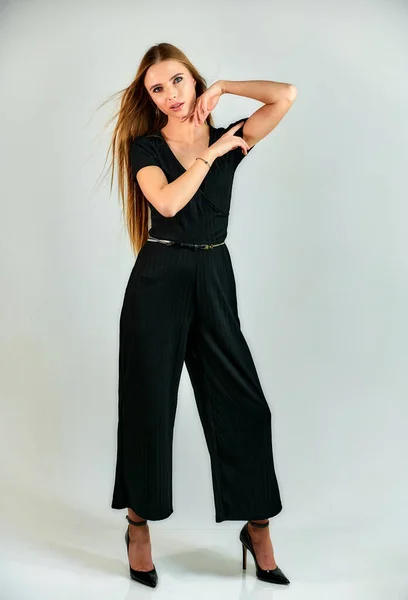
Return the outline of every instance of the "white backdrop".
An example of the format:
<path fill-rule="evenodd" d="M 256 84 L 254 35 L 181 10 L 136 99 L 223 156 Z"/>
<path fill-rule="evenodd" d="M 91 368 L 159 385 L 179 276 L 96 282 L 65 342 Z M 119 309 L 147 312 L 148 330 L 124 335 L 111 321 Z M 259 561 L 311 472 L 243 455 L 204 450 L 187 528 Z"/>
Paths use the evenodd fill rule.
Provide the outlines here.
<path fill-rule="evenodd" d="M 26 1 L 3 3 L 0 13 L 1 199 L 1 335 L 0 516 L 2 533 L 64 528 L 64 540 L 76 538 L 84 526 L 116 537 L 127 512 L 110 509 L 116 456 L 118 328 L 123 295 L 134 260 L 122 218 L 116 188 L 109 195 L 110 176 L 104 163 L 113 128 L 107 122 L 119 106 L 113 101 L 97 109 L 111 94 L 128 86 L 147 47 L 162 40 L 178 45 L 208 81 L 263 79 L 292 83 L 298 88 L 297 100 L 277 128 L 257 145 L 236 171 L 227 243 L 234 265 L 242 328 L 252 352 L 272 414 L 274 455 L 284 510 L 273 520 L 277 539 L 284 540 L 302 530 L 316 536 L 327 527 L 362 535 L 380 533 L 392 545 L 407 536 L 407 337 L 408 265 L 406 172 L 408 79 L 406 66 L 408 14 L 403 2 L 225 2 L 189 3 L 104 1 L 50 2 Z M 174 434 L 174 514 L 151 526 L 159 528 L 237 528 L 238 522 L 215 523 L 209 458 L 188 375 L 183 367 Z M 249 115 L 261 105 L 252 99 L 225 94 L 213 113 L 216 127 Z"/>

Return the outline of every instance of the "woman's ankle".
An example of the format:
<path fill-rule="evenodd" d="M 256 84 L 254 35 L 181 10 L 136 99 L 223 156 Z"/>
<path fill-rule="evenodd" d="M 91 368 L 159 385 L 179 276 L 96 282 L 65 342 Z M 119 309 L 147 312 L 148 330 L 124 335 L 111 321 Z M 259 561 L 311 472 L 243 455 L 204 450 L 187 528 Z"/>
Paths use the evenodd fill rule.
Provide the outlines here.
<path fill-rule="evenodd" d="M 146 520 L 146 519 L 142 517 L 137 514 L 130 508 L 128 508 L 128 518 L 136 522 L 140 522 Z"/>

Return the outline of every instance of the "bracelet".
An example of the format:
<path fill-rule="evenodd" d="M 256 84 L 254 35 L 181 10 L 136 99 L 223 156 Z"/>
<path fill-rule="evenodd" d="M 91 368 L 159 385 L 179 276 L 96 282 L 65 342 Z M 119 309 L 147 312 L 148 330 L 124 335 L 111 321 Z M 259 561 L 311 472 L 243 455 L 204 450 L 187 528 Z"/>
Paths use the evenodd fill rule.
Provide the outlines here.
<path fill-rule="evenodd" d="M 211 166 L 208 161 L 204 159 L 201 157 L 197 157 L 196 160 L 200 159 L 201 160 L 202 160 L 206 163 L 209 168 L 211 167 Z"/>

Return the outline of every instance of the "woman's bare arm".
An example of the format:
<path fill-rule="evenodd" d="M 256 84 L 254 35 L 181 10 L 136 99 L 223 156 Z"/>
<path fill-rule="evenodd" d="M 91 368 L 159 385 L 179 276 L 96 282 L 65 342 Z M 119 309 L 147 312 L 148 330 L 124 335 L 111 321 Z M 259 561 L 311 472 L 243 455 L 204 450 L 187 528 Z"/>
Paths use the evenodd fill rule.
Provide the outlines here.
<path fill-rule="evenodd" d="M 173 182 L 169 183 L 163 171 L 160 167 L 150 165 L 139 170 L 136 176 L 143 194 L 152 205 L 165 217 L 173 217 L 191 200 L 209 171 L 209 166 L 201 160 L 196 160 L 193 165 L 189 168 Z M 211 166 L 216 157 L 210 147 L 201 153 L 200 156 L 207 161 Z"/>

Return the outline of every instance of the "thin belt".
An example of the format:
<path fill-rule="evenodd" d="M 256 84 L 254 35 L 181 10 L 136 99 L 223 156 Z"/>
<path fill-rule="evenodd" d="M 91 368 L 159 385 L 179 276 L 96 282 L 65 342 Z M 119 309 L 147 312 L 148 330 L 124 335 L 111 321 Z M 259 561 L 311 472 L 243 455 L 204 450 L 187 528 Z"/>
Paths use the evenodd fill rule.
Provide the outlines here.
<path fill-rule="evenodd" d="M 156 242 L 158 242 L 167 245 L 177 245 L 182 246 L 199 249 L 205 249 L 203 250 L 211 249 L 217 246 L 224 244 L 226 242 L 222 242 L 217 244 L 190 244 L 176 241 L 166 240 L 150 237 L 148 237 L 147 241 Z"/>

